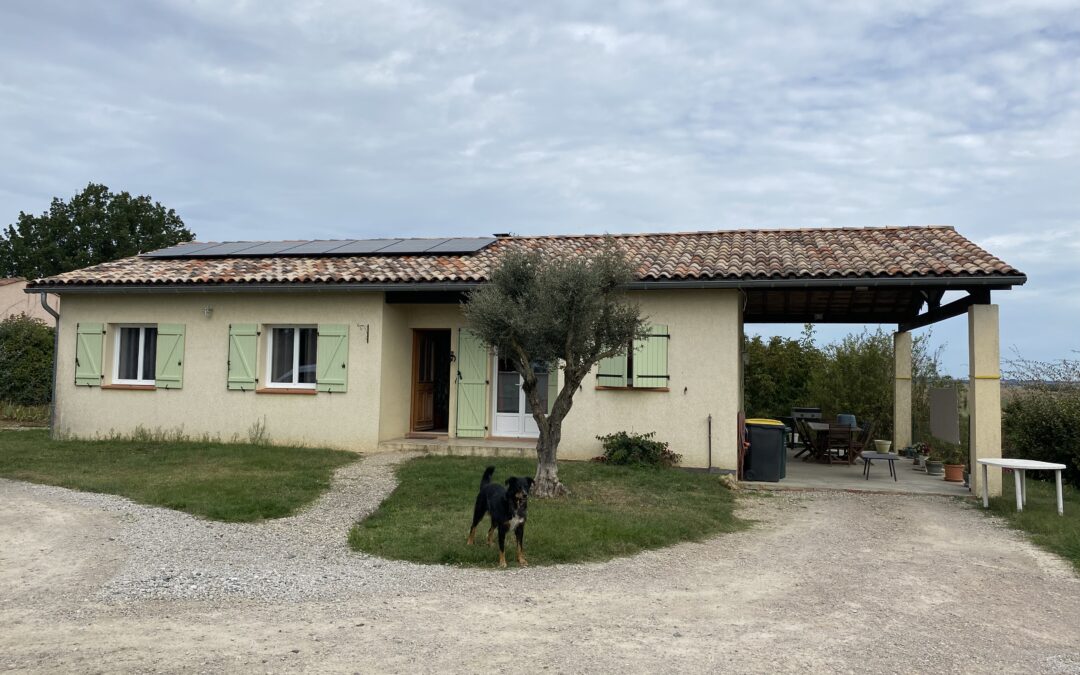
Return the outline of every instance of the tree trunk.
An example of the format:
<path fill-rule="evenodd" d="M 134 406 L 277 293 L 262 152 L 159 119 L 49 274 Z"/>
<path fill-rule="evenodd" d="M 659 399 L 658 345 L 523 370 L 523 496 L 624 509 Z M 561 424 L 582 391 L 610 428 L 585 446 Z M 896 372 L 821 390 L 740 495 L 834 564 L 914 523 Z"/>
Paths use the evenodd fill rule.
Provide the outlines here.
<path fill-rule="evenodd" d="M 556 457 L 561 433 L 561 424 L 552 424 L 549 416 L 540 427 L 540 434 L 537 444 L 537 454 L 538 462 L 534 485 L 529 493 L 534 496 L 540 498 L 547 498 L 568 495 L 570 491 L 559 481 Z"/>

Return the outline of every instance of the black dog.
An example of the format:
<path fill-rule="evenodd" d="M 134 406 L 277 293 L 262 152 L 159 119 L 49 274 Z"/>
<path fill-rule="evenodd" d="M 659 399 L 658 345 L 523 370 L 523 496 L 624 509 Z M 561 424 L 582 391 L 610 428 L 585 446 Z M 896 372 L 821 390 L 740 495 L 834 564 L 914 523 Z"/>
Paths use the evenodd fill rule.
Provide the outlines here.
<path fill-rule="evenodd" d="M 473 545 L 477 526 L 487 512 L 491 515 L 491 525 L 487 537 L 488 545 L 492 543 L 494 532 L 498 529 L 499 545 L 499 567 L 506 567 L 505 548 L 505 539 L 508 531 L 513 528 L 517 542 L 517 561 L 520 566 L 527 566 L 523 548 L 524 530 L 527 514 L 527 503 L 528 493 L 535 480 L 531 478 L 510 477 L 506 481 L 506 489 L 501 485 L 491 483 L 491 478 L 495 470 L 495 466 L 488 466 L 484 472 L 475 504 L 472 523 L 466 544 Z"/>

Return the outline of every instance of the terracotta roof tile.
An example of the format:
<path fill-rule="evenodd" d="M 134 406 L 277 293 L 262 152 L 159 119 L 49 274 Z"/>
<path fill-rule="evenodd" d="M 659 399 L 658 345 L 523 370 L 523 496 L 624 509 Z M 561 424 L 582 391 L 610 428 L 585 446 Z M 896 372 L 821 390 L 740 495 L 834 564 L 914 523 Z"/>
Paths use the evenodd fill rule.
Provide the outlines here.
<path fill-rule="evenodd" d="M 1021 272 L 967 240 L 951 227 L 917 227 L 788 229 L 612 235 L 611 240 L 628 255 L 640 280 L 771 279 L 814 279 L 843 277 L 1022 276 Z M 323 256 L 299 257 L 167 258 L 132 257 L 34 281 L 30 286 L 99 285 L 167 285 L 239 283 L 344 283 L 483 282 L 504 252 L 515 249 L 535 250 L 552 257 L 589 256 L 602 248 L 606 235 L 507 237 L 472 255 Z"/>

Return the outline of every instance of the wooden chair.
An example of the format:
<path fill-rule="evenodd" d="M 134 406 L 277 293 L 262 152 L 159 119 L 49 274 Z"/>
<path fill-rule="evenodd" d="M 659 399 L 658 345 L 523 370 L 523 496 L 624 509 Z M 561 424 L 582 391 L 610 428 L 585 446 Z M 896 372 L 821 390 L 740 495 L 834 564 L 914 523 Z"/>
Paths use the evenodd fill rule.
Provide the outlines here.
<path fill-rule="evenodd" d="M 828 463 L 832 464 L 835 450 L 835 458 L 849 464 L 853 463 L 852 454 L 857 430 L 847 425 L 842 425 L 830 424 L 827 438 L 826 455 Z"/>
<path fill-rule="evenodd" d="M 804 445 L 804 451 L 809 452 L 808 456 L 803 459 L 807 461 L 823 458 L 826 449 L 820 446 L 818 433 L 810 428 L 805 419 L 796 419 L 799 433 Z"/>
<path fill-rule="evenodd" d="M 868 449 L 875 450 L 872 446 L 873 440 L 873 434 L 875 426 L 875 420 L 870 420 L 864 427 L 853 444 L 852 448 L 850 461 L 853 462 L 857 460 L 863 451 Z"/>

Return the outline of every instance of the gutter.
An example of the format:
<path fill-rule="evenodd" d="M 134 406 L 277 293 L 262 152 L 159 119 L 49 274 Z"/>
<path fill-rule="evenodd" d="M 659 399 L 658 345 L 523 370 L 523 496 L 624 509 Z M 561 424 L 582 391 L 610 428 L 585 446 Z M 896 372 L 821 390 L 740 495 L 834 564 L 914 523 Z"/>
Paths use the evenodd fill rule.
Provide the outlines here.
<path fill-rule="evenodd" d="M 56 405 L 57 387 L 58 355 L 58 350 L 60 327 L 60 313 L 48 304 L 48 293 L 42 290 L 39 294 L 39 300 L 42 308 L 52 316 L 55 322 L 54 331 L 54 348 L 52 370 L 52 389 L 50 399 L 50 420 L 49 424 L 50 438 L 55 436 Z"/>
<path fill-rule="evenodd" d="M 149 284 L 122 284 L 40 285 L 24 289 L 28 293 L 61 293 L 82 294 L 105 293 L 132 294 L 293 293 L 302 292 L 464 291 L 480 287 L 487 282 L 464 281 L 460 282 L 390 282 L 356 283 L 317 282 Z M 1026 283 L 1028 277 L 1024 275 L 988 277 L 862 277 L 775 279 L 748 279 L 655 280 L 631 282 L 624 287 L 628 290 L 702 289 L 779 289 L 794 288 L 817 289 L 865 287 L 933 287 L 960 288 L 985 287 L 1006 289 Z"/>

